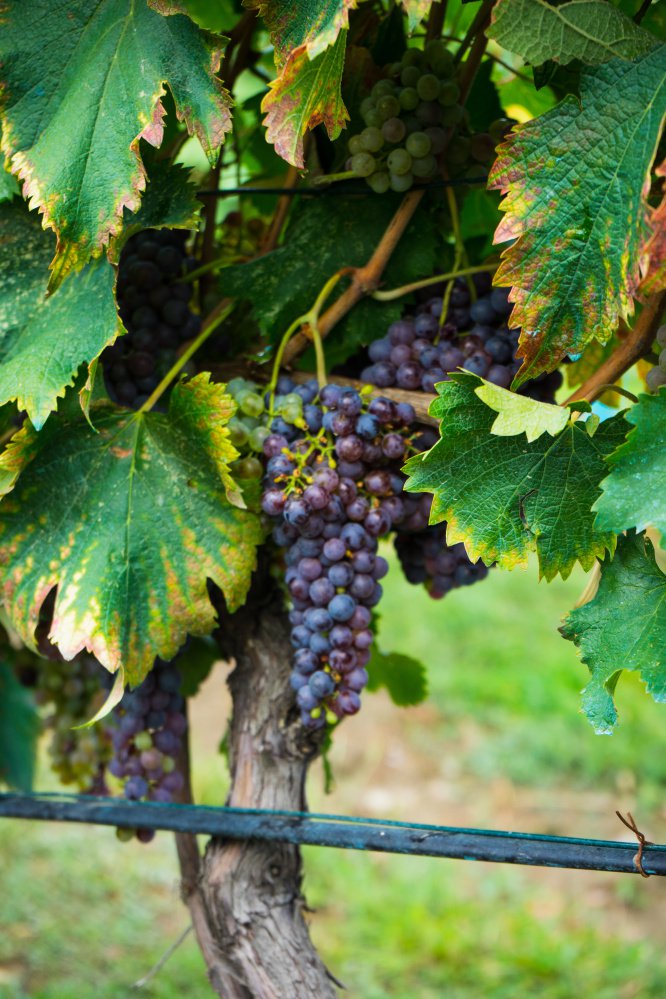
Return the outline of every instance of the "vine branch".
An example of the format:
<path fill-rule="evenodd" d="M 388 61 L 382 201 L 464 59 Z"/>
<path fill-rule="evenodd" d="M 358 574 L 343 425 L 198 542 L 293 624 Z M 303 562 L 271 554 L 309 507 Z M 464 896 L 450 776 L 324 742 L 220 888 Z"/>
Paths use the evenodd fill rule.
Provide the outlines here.
<path fill-rule="evenodd" d="M 619 345 L 612 355 L 578 388 L 566 399 L 564 405 L 581 400 L 593 401 L 598 398 L 609 384 L 613 384 L 643 356 L 648 352 L 654 340 L 661 316 L 666 306 L 666 291 L 649 298 L 629 335 Z"/>

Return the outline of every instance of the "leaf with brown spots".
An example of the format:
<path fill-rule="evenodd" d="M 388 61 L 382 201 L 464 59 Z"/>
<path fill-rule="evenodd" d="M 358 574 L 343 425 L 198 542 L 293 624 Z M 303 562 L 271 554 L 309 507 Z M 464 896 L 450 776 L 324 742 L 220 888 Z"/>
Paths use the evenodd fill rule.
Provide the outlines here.
<path fill-rule="evenodd" d="M 559 105 L 536 120 L 517 127 L 501 147 L 491 174 L 490 186 L 506 193 L 501 208 L 506 214 L 495 235 L 495 242 L 512 241 L 494 278 L 498 285 L 512 285 L 511 300 L 515 302 L 510 324 L 522 328 L 518 353 L 525 359 L 513 386 L 554 368 L 567 353 L 580 353 L 593 338 L 606 343 L 622 318 L 627 319 L 633 311 L 633 295 L 639 286 L 650 231 L 646 198 L 651 167 L 666 108 L 666 46 L 661 45 L 635 61 L 614 60 L 596 68 L 584 70 L 581 76 L 580 99 L 568 95 Z"/>
<path fill-rule="evenodd" d="M 275 145 L 276 152 L 289 163 L 304 168 L 303 138 L 306 132 L 320 124 L 324 124 L 331 140 L 338 136 L 348 117 L 341 95 L 341 82 L 344 65 L 346 33 L 340 32 L 335 43 L 313 59 L 308 55 L 307 45 L 300 46 L 291 53 L 278 78 L 270 84 L 270 90 L 262 102 L 262 109 L 265 113 L 266 139 Z"/>
<path fill-rule="evenodd" d="M 666 159 L 654 170 L 657 176 L 664 179 L 664 188 L 661 202 L 652 212 L 649 219 L 652 234 L 645 248 L 645 252 L 648 259 L 647 273 L 640 290 L 645 293 L 655 293 L 666 288 Z"/>
<path fill-rule="evenodd" d="M 156 655 L 170 660 L 188 635 L 207 635 L 215 625 L 215 612 L 208 596 L 207 579 L 219 586 L 231 611 L 244 601 L 255 562 L 255 551 L 263 536 L 258 516 L 231 505 L 226 494 L 227 460 L 233 455 L 223 430 L 233 407 L 222 386 L 210 386 L 205 375 L 174 388 L 169 413 L 132 414 L 103 404 L 93 408 L 94 433 L 73 398 L 63 416 L 53 417 L 39 434 L 20 432 L 15 443 L 0 459 L 0 482 L 4 471 L 14 474 L 23 454 L 26 461 L 14 488 L 0 503 L 0 585 L 6 614 L 23 641 L 32 644 L 41 606 L 51 589 L 57 588 L 50 638 L 68 660 L 86 647 L 112 672 L 123 667 L 130 682 L 138 683 L 151 667 Z"/>
<path fill-rule="evenodd" d="M 190 134 L 196 134 L 211 162 L 231 125 L 228 98 L 214 75 L 220 65 L 221 47 L 212 43 L 186 15 L 163 16 L 148 6 L 145 0 L 73 0 L 55 5 L 47 0 L 5 0 L 0 11 L 0 90 L 4 118 L 2 148 L 11 171 L 23 182 L 23 194 L 43 213 L 45 222 L 59 237 L 51 282 L 54 289 L 66 274 L 99 253 L 120 227 L 124 209 L 136 210 L 147 179 L 139 151 L 140 137 L 158 147 L 162 140 L 164 110 L 161 99 L 167 82 L 174 96 L 178 117 L 186 122 Z"/>

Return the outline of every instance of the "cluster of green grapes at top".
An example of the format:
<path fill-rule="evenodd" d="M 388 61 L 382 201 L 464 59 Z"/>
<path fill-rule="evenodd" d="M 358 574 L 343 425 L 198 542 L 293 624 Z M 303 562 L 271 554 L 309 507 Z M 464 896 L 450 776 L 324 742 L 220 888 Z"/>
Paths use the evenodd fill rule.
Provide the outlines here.
<path fill-rule="evenodd" d="M 646 374 L 646 382 L 648 389 L 652 392 L 657 392 L 661 386 L 666 385 L 666 323 L 657 330 L 653 349 L 658 355 L 658 359 L 657 364 Z"/>
<path fill-rule="evenodd" d="M 440 39 L 427 42 L 424 49 L 410 48 L 405 51 L 400 61 L 389 66 L 387 76 L 376 83 L 359 108 L 366 128 L 349 138 L 347 168 L 356 176 L 364 178 L 372 190 L 380 194 L 389 191 L 406 192 L 416 183 L 432 180 L 444 165 L 450 176 L 479 180 L 494 158 L 496 145 L 503 137 L 512 123 L 507 119 L 497 119 L 486 133 L 470 134 L 467 112 L 461 103 L 459 76 L 453 57 Z M 449 134 L 455 129 L 455 140 L 449 143 Z"/>

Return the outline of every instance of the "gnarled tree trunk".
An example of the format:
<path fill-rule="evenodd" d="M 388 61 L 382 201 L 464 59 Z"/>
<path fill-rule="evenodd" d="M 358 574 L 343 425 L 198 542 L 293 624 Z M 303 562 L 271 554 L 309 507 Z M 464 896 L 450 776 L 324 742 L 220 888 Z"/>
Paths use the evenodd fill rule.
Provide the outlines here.
<path fill-rule="evenodd" d="M 312 944 L 303 915 L 301 855 L 297 847 L 289 844 L 211 840 L 202 859 L 193 836 L 176 837 L 183 876 L 183 896 L 188 905 L 213 989 L 226 999 L 329 999 L 335 995 L 332 980 Z M 300 724 L 289 682 L 291 651 L 287 617 L 274 593 L 252 602 L 232 616 L 226 616 L 219 637 L 223 654 L 237 663 L 229 679 L 233 708 L 229 737 L 229 753 L 232 783 L 227 804 L 237 807 L 305 811 L 305 780 L 309 763 L 319 752 L 321 736 L 308 734 Z"/>

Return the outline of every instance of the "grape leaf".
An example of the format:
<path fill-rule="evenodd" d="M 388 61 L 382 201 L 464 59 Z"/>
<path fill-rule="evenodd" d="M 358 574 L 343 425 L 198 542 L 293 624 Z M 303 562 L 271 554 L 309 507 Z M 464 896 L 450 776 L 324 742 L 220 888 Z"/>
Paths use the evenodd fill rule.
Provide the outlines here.
<path fill-rule="evenodd" d="M 304 49 L 310 59 L 314 59 L 337 40 L 341 30 L 349 28 L 349 11 L 356 6 L 356 0 L 275 0 L 250 0 L 247 6 L 255 6 L 265 21 L 273 43 L 276 66 L 281 70 L 297 50 Z"/>
<path fill-rule="evenodd" d="M 207 31 L 219 34 L 232 29 L 238 18 L 233 0 L 149 0 L 150 6 L 162 14 L 185 13 L 201 28 Z"/>
<path fill-rule="evenodd" d="M 565 65 L 576 58 L 589 65 L 597 65 L 615 58 L 632 59 L 647 52 L 655 46 L 655 38 L 606 0 L 573 0 L 553 6 L 543 0 L 500 0 L 493 9 L 491 24 L 486 34 L 508 50 L 518 54 L 527 63 L 539 65 L 550 59 Z"/>
<path fill-rule="evenodd" d="M 409 29 L 412 32 L 417 26 L 427 15 L 432 5 L 433 0 L 402 0 L 402 5 L 408 17 Z"/>
<path fill-rule="evenodd" d="M 646 275 L 641 285 L 641 293 L 654 293 L 666 289 L 666 159 L 656 168 L 655 173 L 658 177 L 665 178 L 663 194 L 661 202 L 651 213 L 649 221 L 652 230 L 652 234 L 645 247 L 645 252 L 649 262 Z"/>
<path fill-rule="evenodd" d="M 385 687 L 394 704 L 402 707 L 418 705 L 424 701 L 428 694 L 427 674 L 424 664 L 410 656 L 395 652 L 385 653 L 374 645 L 372 649 L 371 656 L 367 669 L 369 677 L 367 688 L 371 692 Z"/>
<path fill-rule="evenodd" d="M 602 493 L 592 508 L 597 511 L 597 526 L 602 530 L 612 530 L 619 533 L 629 528 L 635 528 L 640 531 L 651 525 L 661 532 L 666 532 L 666 391 L 662 387 L 656 395 L 640 395 L 638 403 L 625 411 L 626 420 L 633 425 L 625 441 L 606 460 L 612 471 L 601 483 Z"/>
<path fill-rule="evenodd" d="M 131 213 L 125 210 L 122 231 L 111 242 L 108 255 L 112 262 L 117 262 L 123 246 L 135 232 L 148 228 L 193 229 L 197 227 L 202 205 L 197 196 L 197 188 L 190 180 L 190 170 L 185 167 L 156 157 L 152 148 L 146 145 L 146 150 L 141 153 L 147 173 L 147 185 L 137 212 Z"/>
<path fill-rule="evenodd" d="M 188 633 L 198 636 L 210 633 L 216 620 L 205 582 L 210 579 L 220 587 L 232 612 L 245 598 L 262 534 L 258 516 L 232 506 L 225 495 L 219 441 L 234 405 L 221 384 L 208 392 L 206 374 L 173 388 L 169 413 L 134 414 L 104 405 L 94 408 L 95 433 L 91 430 L 74 398 L 62 418 L 51 420 L 38 435 L 26 427 L 15 436 L 13 450 L 0 457 L 0 469 L 23 454 L 24 466 L 13 490 L 0 503 L 0 566 L 2 570 L 2 597 L 11 623 L 26 644 L 33 643 L 39 611 L 50 590 L 58 586 L 49 638 L 68 659 L 86 647 L 112 672 L 123 667 L 130 682 L 139 683 L 157 656 L 171 660 Z M 208 401 L 207 428 L 203 428 L 202 385 Z M 226 443 L 226 454 L 237 453 Z"/>
<path fill-rule="evenodd" d="M 633 310 L 632 295 L 638 286 L 644 245 L 650 233 L 647 219 L 646 184 L 666 108 L 666 45 L 658 47 L 636 62 L 615 61 L 582 72 L 580 101 L 571 95 L 539 119 L 517 127 L 499 150 L 489 183 L 506 195 L 500 207 L 506 214 L 495 235 L 495 242 L 512 241 L 494 278 L 498 285 L 512 285 L 512 325 L 522 329 L 518 354 L 525 359 L 513 386 L 553 368 L 566 353 L 580 353 L 594 337 L 604 342 L 612 335 L 620 317 L 627 318 Z"/>
<path fill-rule="evenodd" d="M 5 169 L 3 164 L 0 162 L 0 204 L 6 201 L 11 200 L 19 193 L 19 186 L 17 180 L 10 172 Z M 1 134 L 0 136 L 0 148 L 2 148 Z"/>
<path fill-rule="evenodd" d="M 560 630 L 565 638 L 574 642 L 582 660 L 590 670 L 591 678 L 582 695 L 583 712 L 599 734 L 610 734 L 617 720 L 617 712 L 613 698 L 616 685 L 623 670 L 637 671 L 656 702 L 666 702 L 666 577 L 655 562 L 653 544 L 643 535 L 632 534 L 619 538 L 615 556 L 606 558 L 602 565 L 599 586 L 595 597 L 588 603 L 571 611 Z"/>
<path fill-rule="evenodd" d="M 346 32 L 340 32 L 335 43 L 315 57 L 311 58 L 305 45 L 293 51 L 277 79 L 270 84 L 270 89 L 261 105 L 265 115 L 266 138 L 280 156 L 295 167 L 304 167 L 303 137 L 307 131 L 323 123 L 331 140 L 336 139 L 348 118 L 341 94 L 341 82 L 345 56 Z"/>
<path fill-rule="evenodd" d="M 146 174 L 138 151 L 140 137 L 157 146 L 161 144 L 164 83 L 168 83 L 173 93 L 179 119 L 186 121 L 189 132 L 197 135 L 211 161 L 230 126 L 228 98 L 213 75 L 220 65 L 221 48 L 212 48 L 200 30 L 184 15 L 165 17 L 150 8 L 144 0 L 71 0 L 66 4 L 54 4 L 45 0 L 8 0 L 3 6 L 4 21 L 0 38 L 0 80 L 4 113 L 3 150 L 12 171 L 24 182 L 23 193 L 43 212 L 45 224 L 57 231 L 58 242 L 51 287 L 56 287 L 69 270 L 80 267 L 91 255 L 98 255 L 111 236 L 119 230 L 124 209 L 137 210 Z"/>
<path fill-rule="evenodd" d="M 513 436 L 524 433 L 530 443 L 545 433 L 555 437 L 564 429 L 569 419 L 569 412 L 563 407 L 538 401 L 506 390 L 482 379 L 482 383 L 475 391 L 476 395 L 489 407 L 499 414 L 492 425 L 491 433 L 497 436 Z"/>
<path fill-rule="evenodd" d="M 482 379 L 466 373 L 455 373 L 450 381 L 438 384 L 439 397 L 432 404 L 430 414 L 441 418 L 441 440 L 427 453 L 410 458 L 404 469 L 409 475 L 406 491 L 434 493 L 431 523 L 448 522 L 447 543 L 463 542 L 471 559 L 508 568 L 527 565 L 529 551 L 537 550 L 540 574 L 549 581 L 559 573 L 566 579 L 577 561 L 588 570 L 597 557 L 614 550 L 616 534 L 596 528 L 591 507 L 600 492 L 599 482 L 607 470 L 603 459 L 618 445 L 627 429 L 621 414 L 601 424 L 594 436 L 589 435 L 582 420 L 568 426 L 554 438 L 543 436 L 529 444 L 523 436 L 497 438 L 491 431 L 497 415 L 475 393 Z"/>
<path fill-rule="evenodd" d="M 0 404 L 16 399 L 20 408 L 25 410 L 38 430 L 57 405 L 57 400 L 73 382 L 77 371 L 82 364 L 91 363 L 122 329 L 118 316 L 114 296 L 115 272 L 106 259 L 91 262 L 78 274 L 65 281 L 53 295 L 46 297 L 48 263 L 53 253 L 53 238 L 41 228 L 37 213 L 29 213 L 23 203 L 17 201 L 0 206 Z"/>
<path fill-rule="evenodd" d="M 36 759 L 37 740 L 40 730 L 40 718 L 34 702 L 28 691 L 21 686 L 8 662 L 0 658 L 0 782 L 23 792 L 29 792 L 32 788 Z"/>
<path fill-rule="evenodd" d="M 219 272 L 219 287 L 223 295 L 252 301 L 254 314 L 262 330 L 274 343 L 278 342 L 288 325 L 312 305 L 317 292 L 335 272 L 346 266 L 360 266 L 366 263 L 400 203 L 400 196 L 388 196 L 370 198 L 339 195 L 335 200 L 335 213 L 331 211 L 325 198 L 302 203 L 287 231 L 284 245 L 268 254 L 247 263 L 226 268 Z M 386 287 L 407 283 L 433 271 L 438 247 L 437 223 L 431 212 L 421 206 L 410 223 L 384 273 Z M 361 346 L 378 337 L 378 331 L 400 317 L 403 307 L 401 300 L 382 303 L 365 298 L 332 331 L 326 341 L 326 356 L 330 366 L 341 363 Z"/>

